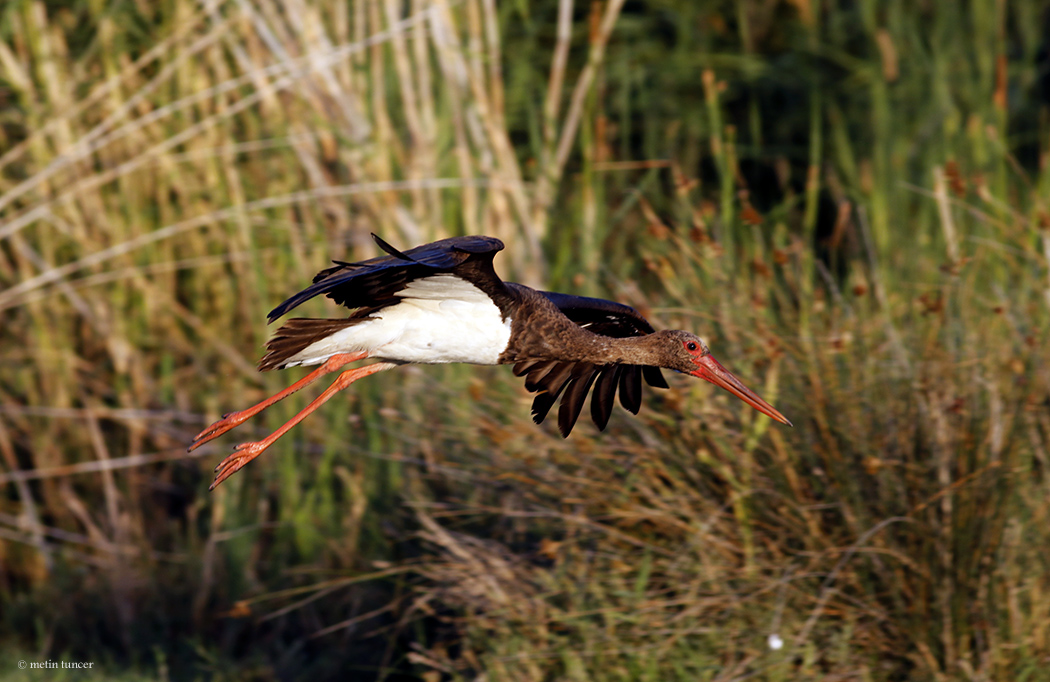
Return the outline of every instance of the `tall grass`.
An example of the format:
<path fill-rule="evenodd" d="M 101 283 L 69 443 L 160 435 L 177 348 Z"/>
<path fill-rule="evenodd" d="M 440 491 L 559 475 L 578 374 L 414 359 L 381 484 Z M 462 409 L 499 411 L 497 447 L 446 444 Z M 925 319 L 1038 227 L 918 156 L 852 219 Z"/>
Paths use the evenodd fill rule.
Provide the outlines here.
<path fill-rule="evenodd" d="M 19 0 L 0 7 L 0 593 L 2 642 L 29 658 L 71 657 L 174 679 L 413 675 L 419 679 L 1048 679 L 1050 651 L 1048 444 L 1050 440 L 1050 175 L 1044 6 L 1033 0 L 998 4 L 574 2 L 191 2 L 61 5 Z M 528 398 L 506 368 L 410 367 L 353 387 L 211 495 L 209 470 L 232 440 L 185 454 L 188 438 L 222 413 L 248 405 L 292 381 L 291 373 L 256 373 L 267 311 L 331 260 L 373 256 L 370 230 L 402 247 L 453 234 L 486 232 L 509 244 L 497 267 L 510 280 L 619 299 L 645 311 L 658 327 L 698 330 L 723 362 L 796 423 L 790 431 L 684 376 L 648 397 L 639 418 L 617 413 L 604 435 L 581 423 L 568 441 L 528 421 Z M 276 426 L 304 404 L 297 396 L 237 430 L 242 441 Z M 311 301 L 303 314 L 332 316 L 328 301 Z"/>

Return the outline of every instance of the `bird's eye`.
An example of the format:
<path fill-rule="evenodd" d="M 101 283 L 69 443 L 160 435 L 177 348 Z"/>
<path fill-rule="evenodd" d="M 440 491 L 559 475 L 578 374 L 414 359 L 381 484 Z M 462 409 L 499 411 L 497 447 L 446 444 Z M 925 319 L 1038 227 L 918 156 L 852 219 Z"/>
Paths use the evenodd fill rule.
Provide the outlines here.
<path fill-rule="evenodd" d="M 686 345 L 687 349 L 690 351 L 696 351 L 698 346 L 695 342 L 689 341 Z"/>

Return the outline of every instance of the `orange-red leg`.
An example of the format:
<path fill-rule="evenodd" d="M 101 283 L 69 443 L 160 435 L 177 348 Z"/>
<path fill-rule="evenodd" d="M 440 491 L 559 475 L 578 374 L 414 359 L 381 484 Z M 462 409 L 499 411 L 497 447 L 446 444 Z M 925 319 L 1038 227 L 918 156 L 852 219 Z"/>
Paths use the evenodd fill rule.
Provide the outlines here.
<path fill-rule="evenodd" d="M 193 440 L 187 451 L 191 451 L 203 444 L 223 434 L 264 410 L 268 407 L 296 392 L 312 383 L 322 376 L 337 370 L 349 363 L 364 359 L 369 355 L 365 350 L 358 353 L 333 355 L 315 370 L 303 378 L 271 397 L 246 410 L 225 414 L 223 418 L 215 422 L 197 435 Z"/>
<path fill-rule="evenodd" d="M 216 477 L 209 489 L 213 489 L 260 454 L 282 436 L 337 393 L 346 388 L 355 381 L 363 377 L 398 366 L 394 363 L 379 363 L 343 372 L 334 383 L 298 414 L 263 440 L 255 442 L 244 443 L 236 447 L 234 453 L 222 461 L 216 468 Z"/>

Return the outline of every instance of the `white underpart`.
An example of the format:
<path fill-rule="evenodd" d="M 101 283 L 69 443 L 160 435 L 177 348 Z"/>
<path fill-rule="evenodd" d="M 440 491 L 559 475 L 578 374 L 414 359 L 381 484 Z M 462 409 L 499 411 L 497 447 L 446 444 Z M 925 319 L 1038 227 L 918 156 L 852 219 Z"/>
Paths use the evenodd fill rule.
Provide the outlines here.
<path fill-rule="evenodd" d="M 507 347 L 511 331 L 511 318 L 504 320 L 499 309 L 485 293 L 465 280 L 450 274 L 442 274 L 413 281 L 397 295 L 403 301 L 373 313 L 368 320 L 348 327 L 312 344 L 290 358 L 284 367 L 319 364 L 335 354 L 369 351 L 371 357 L 398 362 L 433 364 L 449 363 L 498 364 L 498 358 Z"/>

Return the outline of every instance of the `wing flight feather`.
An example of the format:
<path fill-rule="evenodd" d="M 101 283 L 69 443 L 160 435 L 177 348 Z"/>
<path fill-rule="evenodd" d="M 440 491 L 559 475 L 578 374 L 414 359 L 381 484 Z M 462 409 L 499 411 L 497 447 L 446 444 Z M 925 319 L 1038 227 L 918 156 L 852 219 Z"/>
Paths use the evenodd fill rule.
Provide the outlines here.
<path fill-rule="evenodd" d="M 601 431 L 607 426 L 617 394 L 622 406 L 635 415 L 641 407 L 642 381 L 656 388 L 668 388 L 660 368 L 617 364 L 605 365 L 528 360 L 514 366 L 515 375 L 524 376 L 526 389 L 537 393 L 532 409 L 534 421 L 541 423 L 558 399 L 562 398 L 558 416 L 559 430 L 567 437 L 577 421 L 589 391 L 591 395 L 591 419 Z M 572 321 L 594 333 L 619 338 L 650 334 L 655 330 L 642 315 L 629 306 L 605 300 L 550 292 L 541 292 Z"/>

